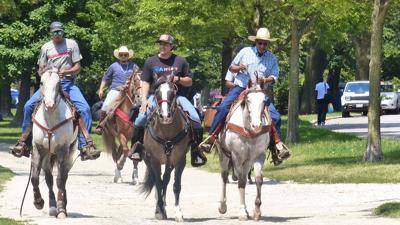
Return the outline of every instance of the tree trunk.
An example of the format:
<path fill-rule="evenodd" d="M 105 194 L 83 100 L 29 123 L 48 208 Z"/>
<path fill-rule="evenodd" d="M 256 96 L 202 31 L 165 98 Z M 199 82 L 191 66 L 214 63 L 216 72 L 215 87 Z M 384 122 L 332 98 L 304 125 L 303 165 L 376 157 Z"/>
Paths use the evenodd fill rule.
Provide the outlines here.
<path fill-rule="evenodd" d="M 11 104 L 10 83 L 8 82 L 3 81 L 1 85 L 0 86 L 0 113 L 3 117 L 12 117 L 11 110 Z"/>
<path fill-rule="evenodd" d="M 356 64 L 356 70 L 355 79 L 358 80 L 368 80 L 369 76 L 370 51 L 371 43 L 371 33 L 367 32 L 365 32 L 353 37 L 352 39 L 354 47 L 355 56 Z"/>
<path fill-rule="evenodd" d="M 291 143 L 297 143 L 299 139 L 298 133 L 299 97 L 299 40 L 300 38 L 297 20 L 293 18 L 291 26 L 291 46 L 289 64 L 290 68 L 289 77 L 289 92 L 288 115 L 288 121 L 286 137 L 286 143 L 290 144 Z"/>
<path fill-rule="evenodd" d="M 24 71 L 21 77 L 20 88 L 19 98 L 19 102 L 17 106 L 17 111 L 15 116 L 13 122 L 17 124 L 22 124 L 23 118 L 23 112 L 24 106 L 27 101 L 30 97 L 30 91 L 31 81 L 30 79 L 31 77 L 29 72 Z"/>
<path fill-rule="evenodd" d="M 327 58 L 327 54 L 323 50 L 319 48 L 319 40 L 313 40 L 310 44 L 308 56 L 306 60 L 306 67 L 304 84 L 302 88 L 301 103 L 300 108 L 300 112 L 308 114 L 316 111 L 316 101 L 315 86 L 319 78 L 323 76 L 324 71 L 326 68 L 328 63 Z"/>
<path fill-rule="evenodd" d="M 223 41 L 222 58 L 222 64 L 220 82 L 221 80 L 221 94 L 225 95 L 224 94 L 228 91 L 227 90 L 225 86 L 225 77 L 228 69 L 231 63 L 232 59 L 232 54 L 233 50 L 232 45 L 232 41 L 231 39 L 227 39 Z"/>
<path fill-rule="evenodd" d="M 372 26 L 371 49 L 371 57 L 369 75 L 370 84 L 369 87 L 369 102 L 368 125 L 368 143 L 366 151 L 364 155 L 364 161 L 378 161 L 383 159 L 383 153 L 381 147 L 380 120 L 380 81 L 381 63 L 382 45 L 383 29 L 384 21 L 389 5 L 390 0 L 374 0 L 374 9 L 372 15 Z"/>
<path fill-rule="evenodd" d="M 341 66 L 343 64 L 335 64 L 334 66 L 329 69 L 327 81 L 328 85 L 329 83 L 330 90 L 329 88 L 330 93 L 333 98 L 334 104 L 333 103 L 334 108 L 336 111 L 340 111 L 341 110 L 341 106 L 338 102 L 338 99 L 336 98 L 340 80 Z"/>

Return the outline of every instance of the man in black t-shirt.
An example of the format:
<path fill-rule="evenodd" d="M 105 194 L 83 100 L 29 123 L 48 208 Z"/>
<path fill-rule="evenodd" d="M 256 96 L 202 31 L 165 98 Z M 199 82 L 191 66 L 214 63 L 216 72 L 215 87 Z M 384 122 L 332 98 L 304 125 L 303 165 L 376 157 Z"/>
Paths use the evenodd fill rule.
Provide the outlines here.
<path fill-rule="evenodd" d="M 193 166 L 200 166 L 206 164 L 206 157 L 199 151 L 197 146 L 201 143 L 203 135 L 203 130 L 201 125 L 201 121 L 194 107 L 187 98 L 188 90 L 191 85 L 192 87 L 192 75 L 190 72 L 189 65 L 185 58 L 176 55 L 172 53 L 174 47 L 174 39 L 171 35 L 163 34 L 158 40 L 160 52 L 156 55 L 149 58 L 145 62 L 141 76 L 142 85 L 141 86 L 142 104 L 140 108 L 140 112 L 135 122 L 135 129 L 132 143 L 134 143 L 131 152 L 130 158 L 136 160 L 141 160 L 141 144 L 143 143 L 144 129 L 147 120 L 147 116 L 153 111 L 157 104 L 154 98 L 154 86 L 156 79 L 162 76 L 174 75 L 173 81 L 178 86 L 177 97 L 177 101 L 184 111 L 188 113 L 191 119 L 193 128 L 195 132 L 193 142 L 191 147 L 192 163 Z"/>

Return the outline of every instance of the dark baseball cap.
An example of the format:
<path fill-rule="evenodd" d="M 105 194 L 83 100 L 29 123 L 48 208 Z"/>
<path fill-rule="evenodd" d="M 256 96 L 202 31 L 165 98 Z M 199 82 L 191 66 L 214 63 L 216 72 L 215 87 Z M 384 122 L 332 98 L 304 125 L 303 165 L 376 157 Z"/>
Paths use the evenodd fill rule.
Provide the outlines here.
<path fill-rule="evenodd" d="M 167 34 L 162 34 L 156 42 L 158 43 L 163 42 L 164 42 L 168 43 L 172 45 L 174 43 L 174 39 L 171 35 Z"/>
<path fill-rule="evenodd" d="M 50 26 L 50 32 L 59 31 L 64 31 L 64 27 L 62 23 L 57 21 L 53 22 L 52 22 Z"/>

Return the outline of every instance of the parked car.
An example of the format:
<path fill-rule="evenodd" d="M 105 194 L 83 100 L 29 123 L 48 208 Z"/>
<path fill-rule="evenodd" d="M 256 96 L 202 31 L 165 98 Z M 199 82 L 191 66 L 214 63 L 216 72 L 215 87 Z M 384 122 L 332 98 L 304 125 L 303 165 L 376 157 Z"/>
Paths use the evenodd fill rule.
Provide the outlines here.
<path fill-rule="evenodd" d="M 350 112 L 362 112 L 363 115 L 367 115 L 368 110 L 369 98 L 369 81 L 353 81 L 347 83 L 345 87 L 344 92 L 341 98 L 342 110 L 342 117 L 346 117 L 350 116 Z M 400 97 L 395 90 L 394 86 L 389 82 L 381 82 L 381 110 L 386 112 L 391 111 L 397 113 L 400 111 Z"/>
<path fill-rule="evenodd" d="M 387 83 L 381 83 L 381 109 L 386 112 L 389 111 L 395 113 L 399 113 L 400 103 L 400 99 L 392 83 L 385 82 Z"/>
<path fill-rule="evenodd" d="M 368 111 L 369 95 L 369 81 L 351 81 L 353 82 L 348 82 L 345 87 L 344 90 L 343 94 L 341 98 L 342 112 L 342 117 L 348 117 L 350 116 L 350 112 L 362 112 L 364 116 L 365 115 L 366 115 Z"/>

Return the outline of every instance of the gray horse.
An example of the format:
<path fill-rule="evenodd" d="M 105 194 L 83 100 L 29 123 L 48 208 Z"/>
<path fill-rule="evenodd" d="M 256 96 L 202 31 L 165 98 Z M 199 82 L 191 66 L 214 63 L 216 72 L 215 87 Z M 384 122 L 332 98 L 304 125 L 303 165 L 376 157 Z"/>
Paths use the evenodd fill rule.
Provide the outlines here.
<path fill-rule="evenodd" d="M 266 96 L 263 90 L 258 85 L 246 91 L 243 101 L 239 104 L 236 104 L 232 113 L 228 117 L 225 132 L 221 132 L 219 138 L 220 142 L 217 145 L 219 152 L 220 165 L 222 169 L 221 174 L 223 183 L 221 200 L 219 210 L 222 215 L 227 212 L 226 198 L 226 186 L 230 169 L 232 168 L 235 176 L 238 178 L 238 186 L 240 194 L 240 205 L 239 220 L 247 220 L 249 217 L 246 206 L 245 199 L 245 191 L 247 176 L 253 165 L 256 177 L 255 178 L 257 189 L 257 196 L 255 202 L 254 220 L 259 220 L 261 216 L 260 206 L 261 204 L 261 188 L 263 181 L 262 170 L 265 159 L 265 150 L 270 140 L 269 131 L 271 120 L 265 108 L 264 101 Z"/>
<path fill-rule="evenodd" d="M 56 70 L 44 73 L 41 78 L 41 86 L 42 100 L 33 115 L 33 126 L 32 130 L 33 144 L 33 149 L 31 161 L 32 165 L 32 173 L 31 182 L 33 187 L 34 199 L 34 204 L 37 209 L 42 209 L 44 205 L 44 201 L 39 190 L 39 176 L 42 167 L 44 171 L 46 183 L 49 190 L 49 215 L 64 219 L 67 215 L 66 207 L 67 203 L 66 182 L 68 177 L 68 173 L 72 166 L 72 158 L 77 147 L 77 138 L 78 128 L 73 126 L 73 121 L 74 114 L 69 106 L 63 98 L 61 94 L 60 84 L 60 80 Z M 58 171 L 57 180 L 58 193 L 56 201 L 53 189 L 53 179 L 52 170 L 55 165 Z"/>
<path fill-rule="evenodd" d="M 144 160 L 147 166 L 147 169 L 142 190 L 145 194 L 149 195 L 155 184 L 156 190 L 156 206 L 155 217 L 158 219 L 167 219 L 165 207 L 166 203 L 165 201 L 168 184 L 170 180 L 171 173 L 175 168 L 175 181 L 173 186 L 173 190 L 175 197 L 175 220 L 179 222 L 183 222 L 183 215 L 179 203 L 181 187 L 181 177 L 186 164 L 186 154 L 191 140 L 190 136 L 189 121 L 177 104 L 176 97 L 176 86 L 172 83 L 170 78 L 161 77 L 156 83 L 157 88 L 155 94 L 155 98 L 157 102 L 157 106 L 150 116 L 144 138 Z M 161 165 L 165 163 L 165 170 L 161 178 Z"/>

